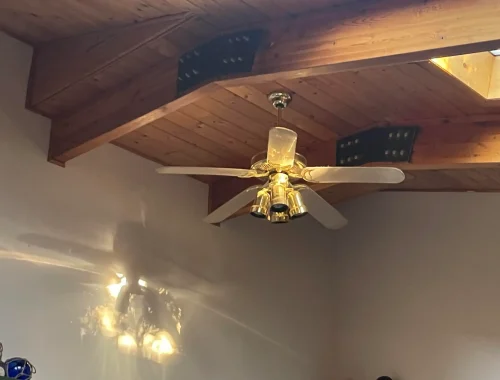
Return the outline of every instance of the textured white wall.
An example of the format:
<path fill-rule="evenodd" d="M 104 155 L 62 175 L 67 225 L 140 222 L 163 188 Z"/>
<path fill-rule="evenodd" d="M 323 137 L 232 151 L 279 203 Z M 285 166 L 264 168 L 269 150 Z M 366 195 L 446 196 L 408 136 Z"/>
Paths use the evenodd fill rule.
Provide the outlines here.
<path fill-rule="evenodd" d="M 38 367 L 37 379 L 85 378 L 138 379 L 134 365 L 100 349 L 90 353 L 82 351 L 75 319 L 88 300 L 80 284 L 97 278 L 83 271 L 13 260 L 49 261 L 59 265 L 99 271 L 113 263 L 134 265 L 146 274 L 187 286 L 198 296 L 182 296 L 188 318 L 185 331 L 190 353 L 182 366 L 173 367 L 154 378 L 209 379 L 297 379 L 374 380 L 385 373 L 401 380 L 439 379 L 468 380 L 472 378 L 487 380 L 499 379 L 500 329 L 500 257 L 497 231 L 500 196 L 493 194 L 375 194 L 342 206 L 342 210 L 351 223 L 339 232 L 325 231 L 309 218 L 284 226 L 275 226 L 247 217 L 235 219 L 218 228 L 202 224 L 207 198 L 207 187 L 189 178 L 165 178 L 154 174 L 155 165 L 112 146 L 102 147 L 71 162 L 65 170 L 45 162 L 50 123 L 23 109 L 31 48 L 0 34 L 0 269 L 0 341 L 4 341 L 6 356 L 25 355 Z M 169 278 L 169 257 L 187 270 L 203 275 L 208 282 Z M 153 237 L 145 243 L 137 235 L 143 223 Z M 94 361 L 99 355 L 106 360 Z"/>

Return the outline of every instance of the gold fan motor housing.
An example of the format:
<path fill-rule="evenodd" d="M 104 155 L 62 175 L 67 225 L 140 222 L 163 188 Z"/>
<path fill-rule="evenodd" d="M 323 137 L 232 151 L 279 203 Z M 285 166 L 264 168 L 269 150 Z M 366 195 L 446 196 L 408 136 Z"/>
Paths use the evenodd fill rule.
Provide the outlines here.
<path fill-rule="evenodd" d="M 253 169 L 260 173 L 267 173 L 271 174 L 280 172 L 288 175 L 290 182 L 295 182 L 302 178 L 301 175 L 302 170 L 307 167 L 307 161 L 305 157 L 299 153 L 295 153 L 295 158 L 294 163 L 292 167 L 281 167 L 278 165 L 274 165 L 270 164 L 267 160 L 267 152 L 264 151 L 254 156 L 251 161 L 251 169 Z M 269 179 L 265 177 L 260 178 L 265 182 Z"/>

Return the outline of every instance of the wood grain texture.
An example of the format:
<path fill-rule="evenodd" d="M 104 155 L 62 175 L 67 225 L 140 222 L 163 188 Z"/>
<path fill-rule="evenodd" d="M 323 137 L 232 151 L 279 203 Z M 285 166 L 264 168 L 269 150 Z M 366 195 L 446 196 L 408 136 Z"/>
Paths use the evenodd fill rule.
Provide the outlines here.
<path fill-rule="evenodd" d="M 330 11 L 314 12 L 281 22 L 273 22 L 266 26 L 271 34 L 271 45 L 259 52 L 252 76 L 215 82 L 220 86 L 269 113 L 273 111 L 264 96 L 273 88 L 288 89 L 282 81 L 289 81 L 298 76 L 305 78 L 352 69 L 358 70 L 369 66 L 405 62 L 416 57 L 422 59 L 445 53 L 465 53 L 469 50 L 497 45 L 500 40 L 500 31 L 496 22 L 500 14 L 500 5 L 492 5 L 489 0 L 477 0 L 473 3 L 463 0 L 437 0 L 433 2 L 410 0 L 394 1 L 366 1 L 355 7 L 337 7 Z M 133 107 L 128 106 L 119 115 L 116 111 L 110 119 L 110 109 L 116 109 L 114 104 L 108 104 L 114 96 L 108 94 L 66 118 L 62 125 L 73 130 L 77 124 L 81 134 L 70 143 L 58 141 L 59 147 L 50 150 L 61 160 L 70 158 L 100 143 L 108 141 L 145 124 L 143 120 L 151 121 L 176 109 L 170 102 L 174 101 L 175 79 L 157 80 L 153 86 L 157 91 L 152 91 L 144 75 L 129 81 L 127 91 L 150 100 L 137 102 Z M 366 90 L 365 101 L 372 104 L 372 108 L 361 114 L 380 122 L 380 115 L 369 115 L 378 108 L 393 109 L 390 113 L 384 112 L 385 120 L 411 120 L 417 117 L 434 118 L 443 116 L 452 117 L 462 114 L 457 107 L 441 99 L 405 72 L 375 69 L 344 74 L 352 83 L 347 87 L 362 86 Z M 296 101 L 285 114 L 285 120 L 304 133 L 324 142 L 349 133 L 353 126 L 361 129 L 361 120 L 354 118 L 347 105 L 343 107 L 343 115 L 325 109 L 325 103 L 317 104 L 309 100 L 312 93 L 302 86 L 303 96 L 297 92 Z M 204 107 L 197 107 L 198 118 L 207 123 L 231 129 L 230 123 L 219 116 L 205 113 Z M 230 136 L 241 149 L 261 147 L 243 131 L 237 131 L 242 136 Z M 210 94 L 220 87 L 212 86 L 196 90 L 196 95 L 189 95 L 181 100 L 175 100 L 175 104 L 188 105 L 201 94 Z M 86 119 L 90 112 L 96 120 L 90 128 L 80 119 Z M 106 137 L 99 138 L 99 124 Z M 65 150 L 71 150 L 72 154 L 65 154 Z M 460 32 L 467 27 L 467 34 Z M 78 144 L 87 146 L 81 150 Z M 467 18 L 459 17 L 467 13 Z M 159 78 L 166 76 L 160 72 Z"/>
<path fill-rule="evenodd" d="M 255 72 L 266 74 L 277 72 L 281 78 L 283 71 L 290 71 L 289 75 L 308 76 L 304 71 L 307 67 L 311 74 L 312 68 L 323 67 L 325 71 L 337 69 L 333 66 L 356 62 L 359 66 L 361 61 L 370 60 L 370 66 L 382 59 L 381 64 L 388 63 L 387 57 L 395 57 L 401 59 L 414 53 L 422 59 L 428 59 L 436 56 L 433 50 L 440 49 L 439 55 L 450 55 L 461 54 L 459 46 L 492 41 L 491 46 L 496 46 L 498 42 L 498 30 L 496 22 L 500 14 L 500 4 L 492 3 L 488 0 L 467 1 L 461 0 L 418 1 L 414 0 L 368 1 L 361 3 L 356 7 L 345 7 L 332 12 L 323 12 L 313 13 L 306 17 L 297 18 L 294 22 L 275 23 L 270 29 L 271 46 L 258 56 Z M 272 79 L 273 75 L 265 77 L 268 81 Z"/>
<path fill-rule="evenodd" d="M 151 42 L 160 39 L 191 19 L 193 16 L 187 13 L 182 13 L 166 16 L 127 26 L 104 31 L 91 33 L 46 44 L 37 50 L 32 66 L 34 74 L 30 83 L 28 105 L 34 109 L 40 103 L 72 86 L 76 82 L 83 81 L 90 76 L 98 76 L 100 72 L 130 54 Z"/>
<path fill-rule="evenodd" d="M 355 1 L 356 0 L 310 0 L 306 2 L 299 0 L 254 0 L 250 1 L 232 0 L 132 0 L 111 1 L 97 0 L 74 1 L 52 0 L 2 0 L 0 7 L 0 28 L 12 35 L 30 44 L 37 45 L 50 41 L 88 33 L 99 30 L 132 24 L 169 14 L 188 11 L 199 16 L 205 21 L 221 29 L 238 24 L 242 20 L 258 22 L 287 16 L 308 11 Z"/>
<path fill-rule="evenodd" d="M 30 107 L 34 111 L 42 114 L 50 118 L 55 119 L 65 116 L 113 90 L 117 90 L 125 83 L 134 79 L 138 79 L 146 72 L 167 62 L 176 62 L 181 54 L 196 45 L 216 35 L 217 31 L 214 27 L 200 19 L 191 18 L 162 37 L 149 41 L 111 64 L 101 68 L 98 72 L 83 78 L 76 78 L 73 84 L 57 94 L 36 105 Z M 38 53 L 45 45 L 34 50 Z M 31 71 L 36 75 L 36 67 Z M 50 45 L 60 43 L 55 41 Z M 38 75 L 43 75 L 39 71 Z"/>
<path fill-rule="evenodd" d="M 284 125 L 298 132 L 298 152 L 307 153 L 326 138 L 328 140 L 374 126 L 401 125 L 420 125 L 427 126 L 421 137 L 422 154 L 416 153 L 419 163 L 425 164 L 426 145 L 448 140 L 452 134 L 455 144 L 462 144 L 476 137 L 484 142 L 481 132 L 493 133 L 488 128 L 495 128 L 499 120 L 500 107 L 478 106 L 474 101 L 476 94 L 465 86 L 452 92 L 449 88 L 454 79 L 443 72 L 429 73 L 427 62 L 393 66 L 383 69 L 377 68 L 347 73 L 340 73 L 288 81 L 293 99 L 289 109 L 284 112 Z M 205 146 L 216 155 L 219 147 L 224 147 L 224 156 L 231 162 L 239 161 L 247 168 L 250 156 L 265 150 L 268 131 L 276 122 L 276 113 L 266 99 L 267 90 L 284 88 L 272 81 L 271 83 L 225 89 L 219 87 L 212 93 L 200 97 L 193 102 L 165 115 L 164 119 L 180 127 L 175 133 L 187 134 L 181 130 L 191 130 L 191 136 L 200 136 L 212 143 Z M 409 99 L 404 93 L 409 90 L 400 86 L 402 72 L 418 84 L 412 90 L 411 108 L 406 108 L 403 99 Z M 392 91 L 391 97 L 385 97 L 380 89 L 374 86 L 370 79 L 380 75 L 384 70 L 384 85 Z M 337 124 L 337 120 L 349 117 L 357 122 Z M 437 102 L 431 113 L 426 112 L 433 101 Z M 412 110 L 411 118 L 405 111 Z M 418 77 L 410 77 L 414 73 L 418 73 Z M 312 126 L 322 126 L 316 130 Z M 62 133 L 69 128 L 61 128 Z M 248 160 L 238 161 L 244 157 Z"/>
<path fill-rule="evenodd" d="M 158 78 L 163 78 L 167 81 L 175 82 L 176 70 L 168 67 L 161 66 L 144 75 L 141 79 L 141 85 L 145 82 L 149 84 L 143 87 L 137 86 L 137 82 L 128 82 L 124 84 L 121 91 L 112 91 L 107 94 L 103 104 L 100 100 L 92 102 L 89 106 L 66 118 L 52 123 L 49 154 L 49 161 L 63 166 L 70 159 L 89 151 L 102 144 L 110 142 L 130 132 L 157 120 L 165 115 L 178 109 L 203 96 L 205 92 L 211 92 L 211 86 L 206 86 L 181 98 L 176 98 L 175 91 L 166 92 Z"/>

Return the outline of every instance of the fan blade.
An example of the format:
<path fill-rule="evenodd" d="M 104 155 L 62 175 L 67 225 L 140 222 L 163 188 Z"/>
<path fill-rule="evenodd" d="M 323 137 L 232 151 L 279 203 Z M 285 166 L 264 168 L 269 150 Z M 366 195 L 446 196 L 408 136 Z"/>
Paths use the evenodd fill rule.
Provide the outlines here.
<path fill-rule="evenodd" d="M 269 131 L 269 136 L 267 156 L 267 161 L 274 165 L 278 165 L 281 167 L 289 167 L 293 166 L 295 156 L 297 137 L 297 133 L 287 128 L 275 127 Z"/>
<path fill-rule="evenodd" d="M 162 174 L 189 175 L 207 175 L 222 176 L 241 177 L 246 178 L 258 176 L 254 170 L 245 169 L 223 168 L 201 167 L 184 167 L 166 166 L 156 169 L 157 173 Z"/>
<path fill-rule="evenodd" d="M 322 183 L 380 183 L 395 184 L 400 183 L 405 180 L 405 176 L 401 169 L 385 167 L 306 167 L 301 174 L 303 179 L 309 182 Z"/>
<path fill-rule="evenodd" d="M 257 186 L 252 186 L 243 191 L 218 208 L 206 217 L 204 221 L 211 224 L 216 224 L 221 222 L 225 220 L 231 216 L 239 210 L 247 205 L 255 199 L 259 190 L 260 190 L 265 186 L 261 185 L 255 185 Z"/>
<path fill-rule="evenodd" d="M 309 214 L 326 228 L 334 230 L 344 227 L 347 223 L 347 219 L 344 218 L 341 213 L 320 196 L 319 194 L 309 187 L 305 185 L 300 185 L 295 187 L 296 189 L 300 191 Z"/>

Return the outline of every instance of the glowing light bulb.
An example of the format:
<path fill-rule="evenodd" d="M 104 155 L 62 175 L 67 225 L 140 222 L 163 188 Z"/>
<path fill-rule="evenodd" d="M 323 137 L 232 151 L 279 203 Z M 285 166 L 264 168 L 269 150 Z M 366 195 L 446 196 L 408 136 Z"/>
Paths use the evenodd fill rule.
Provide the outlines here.
<path fill-rule="evenodd" d="M 167 336 L 163 334 L 162 335 L 158 335 L 154 341 L 152 343 L 151 348 L 154 353 L 161 354 L 170 355 L 174 353 L 174 348 L 172 343 L 168 336 Z"/>
<path fill-rule="evenodd" d="M 101 335 L 108 337 L 112 337 L 116 336 L 117 332 L 115 326 L 116 328 L 116 321 L 115 317 L 114 312 L 110 307 L 99 307 L 97 310 L 99 318 L 100 329 Z"/>
<path fill-rule="evenodd" d="M 109 293 L 113 298 L 117 298 L 119 294 L 121 289 L 127 282 L 126 277 L 122 277 L 119 283 L 114 283 L 107 286 L 107 289 Z"/>
<path fill-rule="evenodd" d="M 154 335 L 148 333 L 148 334 L 145 335 L 143 341 L 143 346 L 150 346 L 155 340 L 155 339 Z"/>
<path fill-rule="evenodd" d="M 112 329 L 113 327 L 113 322 L 110 316 L 108 315 L 103 315 L 102 320 L 101 318 L 101 323 L 104 328 L 108 329 Z"/>
<path fill-rule="evenodd" d="M 119 347 L 127 349 L 136 348 L 137 344 L 135 340 L 131 335 L 127 334 L 123 334 L 119 336 L 117 342 Z"/>

